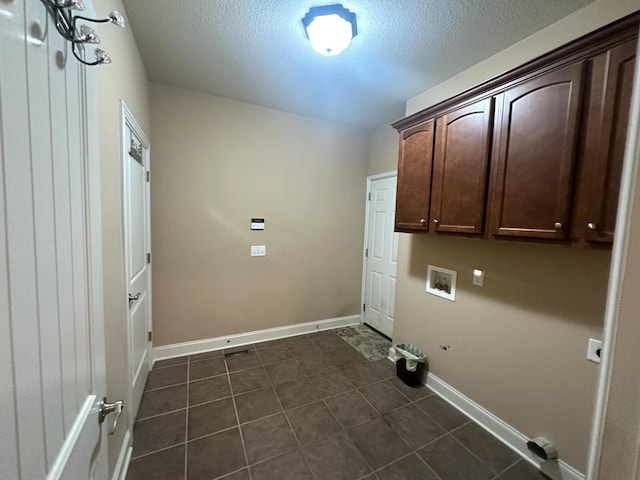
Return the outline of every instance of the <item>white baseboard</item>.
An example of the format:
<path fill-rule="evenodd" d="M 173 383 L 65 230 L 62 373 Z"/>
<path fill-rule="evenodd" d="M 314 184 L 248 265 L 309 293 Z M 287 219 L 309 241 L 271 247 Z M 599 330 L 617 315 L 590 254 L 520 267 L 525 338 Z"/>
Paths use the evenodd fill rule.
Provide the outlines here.
<path fill-rule="evenodd" d="M 436 376 L 428 372 L 426 386 L 454 407 L 473 420 L 500 441 L 517 453 L 524 459 L 536 467 L 542 472 L 553 480 L 585 480 L 586 476 L 562 460 L 556 460 L 543 462 L 530 452 L 526 445 L 528 438 L 520 432 Z M 394 347 L 390 347 L 389 360 L 396 361 L 396 353 Z"/>
<path fill-rule="evenodd" d="M 191 355 L 259 342 L 271 340 L 353 325 L 361 323 L 360 315 L 347 316 L 279 327 L 213 338 L 154 347 L 153 356 L 154 361 L 187 355 Z"/>
<path fill-rule="evenodd" d="M 129 464 L 132 453 L 131 436 L 131 431 L 127 430 L 124 437 L 122 445 L 114 471 L 112 478 L 112 480 L 125 480 L 128 469 Z"/>

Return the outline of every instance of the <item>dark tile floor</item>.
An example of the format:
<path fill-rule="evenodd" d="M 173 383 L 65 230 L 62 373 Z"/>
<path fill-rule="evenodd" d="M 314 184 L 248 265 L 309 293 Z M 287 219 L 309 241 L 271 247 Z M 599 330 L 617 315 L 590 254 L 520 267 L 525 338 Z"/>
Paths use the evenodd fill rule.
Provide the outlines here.
<path fill-rule="evenodd" d="M 225 352 L 248 349 L 248 353 L 225 357 L 222 351 L 156 362 L 148 380 L 134 431 L 134 447 L 127 480 L 207 480 L 512 480 L 544 480 L 544 476 L 462 414 L 424 387 L 415 389 L 406 386 L 396 377 L 394 364 L 386 360 L 370 363 L 330 331 L 256 344 Z"/>

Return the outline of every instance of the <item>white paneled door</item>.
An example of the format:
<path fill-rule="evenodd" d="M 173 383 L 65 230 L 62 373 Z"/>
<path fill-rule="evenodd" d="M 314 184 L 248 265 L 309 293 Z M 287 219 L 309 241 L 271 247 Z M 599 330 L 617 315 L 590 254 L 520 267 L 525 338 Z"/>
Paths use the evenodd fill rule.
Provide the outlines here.
<path fill-rule="evenodd" d="M 100 424 L 98 414 L 99 404 L 105 392 L 104 334 L 103 324 L 100 213 L 100 166 L 97 154 L 96 73 L 79 64 L 71 54 L 41 2 L 33 0 L 0 0 L 0 406 L 0 478 L 13 480 L 50 479 L 103 479 L 107 478 L 106 439 L 107 422 Z M 91 2 L 85 2 L 91 14 Z"/>
<path fill-rule="evenodd" d="M 396 187 L 397 175 L 371 179 L 368 201 L 367 232 L 365 250 L 365 263 L 364 322 L 387 336 L 392 337 L 393 327 L 397 264 L 398 234 L 394 230 Z"/>
<path fill-rule="evenodd" d="M 128 286 L 128 322 L 129 362 L 132 399 L 130 406 L 131 418 L 136 417 L 149 371 L 151 358 L 151 276 L 149 187 L 150 183 L 149 164 L 149 142 L 129 110 L 122 103 L 123 147 L 124 206 L 126 271 Z"/>

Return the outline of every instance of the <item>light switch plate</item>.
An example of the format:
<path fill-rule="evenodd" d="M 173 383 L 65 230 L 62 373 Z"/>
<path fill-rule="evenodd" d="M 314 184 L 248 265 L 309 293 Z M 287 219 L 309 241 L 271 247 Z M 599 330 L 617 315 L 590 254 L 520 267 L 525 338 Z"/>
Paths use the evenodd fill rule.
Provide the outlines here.
<path fill-rule="evenodd" d="M 266 246 L 262 245 L 263 246 L 251 246 L 251 256 L 266 256 Z"/>

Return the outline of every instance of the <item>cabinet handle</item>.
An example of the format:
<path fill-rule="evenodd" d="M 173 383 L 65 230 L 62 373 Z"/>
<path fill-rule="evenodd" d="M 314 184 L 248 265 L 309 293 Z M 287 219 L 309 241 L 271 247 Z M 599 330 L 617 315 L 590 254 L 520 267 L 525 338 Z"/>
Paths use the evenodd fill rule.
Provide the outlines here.
<path fill-rule="evenodd" d="M 560 229 L 563 228 L 563 224 L 560 222 L 555 222 L 554 224 L 554 228 L 556 229 Z"/>
<path fill-rule="evenodd" d="M 590 221 L 587 225 L 587 228 L 591 230 L 595 230 L 597 229 L 597 225 L 595 223 L 591 222 Z"/>
<path fill-rule="evenodd" d="M 424 218 L 420 220 L 420 223 L 425 224 L 426 222 L 426 221 Z"/>
<path fill-rule="evenodd" d="M 434 224 L 438 224 L 439 222 L 440 221 L 436 218 L 434 218 L 433 221 Z"/>

